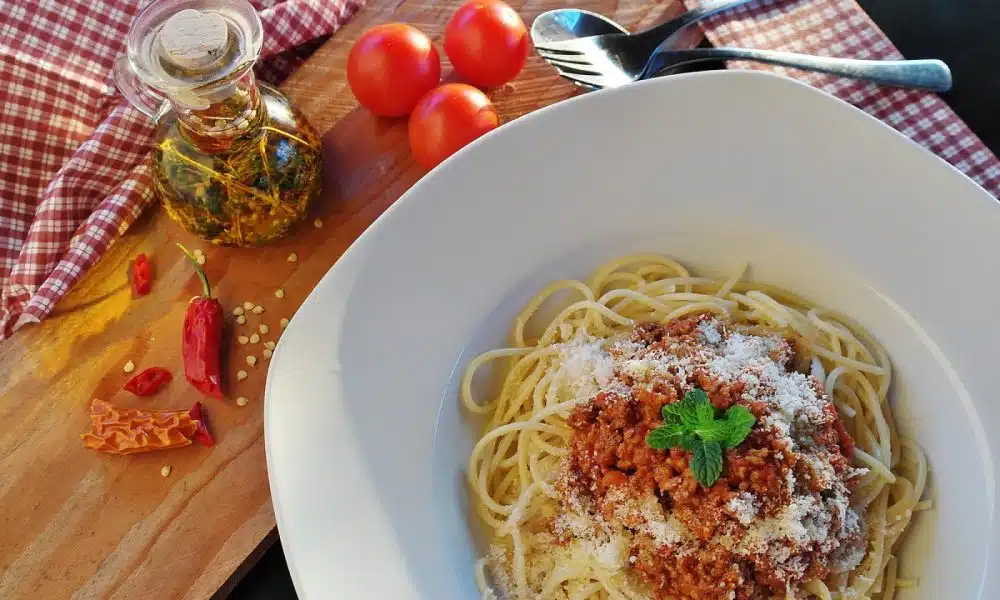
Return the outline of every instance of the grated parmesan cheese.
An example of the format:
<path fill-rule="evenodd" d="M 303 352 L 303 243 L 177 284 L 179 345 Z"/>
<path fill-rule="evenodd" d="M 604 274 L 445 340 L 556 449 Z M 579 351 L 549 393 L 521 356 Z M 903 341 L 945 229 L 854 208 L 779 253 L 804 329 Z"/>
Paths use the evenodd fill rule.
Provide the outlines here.
<path fill-rule="evenodd" d="M 611 356 L 605 351 L 600 340 L 587 336 L 577 336 L 571 340 L 561 345 L 560 354 L 563 382 L 570 390 L 574 399 L 584 401 L 592 398 L 610 384 L 614 377 L 614 363 Z"/>
<path fill-rule="evenodd" d="M 727 504 L 727 508 L 740 523 L 744 525 L 749 525 L 756 518 L 759 508 L 759 503 L 755 495 L 748 492 L 743 492 L 733 497 Z"/>
<path fill-rule="evenodd" d="M 832 555 L 829 566 L 832 573 L 843 573 L 855 569 L 862 561 L 867 551 L 867 539 L 865 533 L 866 525 L 861 515 L 852 508 L 848 507 L 843 516 L 842 536 L 849 540 L 853 540 L 853 543 L 845 543 L 840 545 Z"/>
<path fill-rule="evenodd" d="M 714 375 L 728 382 L 742 382 L 746 388 L 741 398 L 747 402 L 764 401 L 772 410 L 763 420 L 763 426 L 773 428 L 780 437 L 784 438 L 792 449 L 797 449 L 800 436 L 795 435 L 797 428 L 808 429 L 828 418 L 824 408 L 828 401 L 825 395 L 816 392 L 823 388 L 814 377 L 787 371 L 781 362 L 775 360 L 775 355 L 786 360 L 790 351 L 785 341 L 775 336 L 765 337 L 746 335 L 737 332 L 730 335 L 722 346 L 722 353 L 710 361 L 709 369 Z"/>
<path fill-rule="evenodd" d="M 722 340 L 722 334 L 720 330 L 720 324 L 716 318 L 700 322 L 697 328 L 703 339 L 707 343 L 713 345 L 719 344 Z"/>
<path fill-rule="evenodd" d="M 594 558 L 601 566 L 610 570 L 616 570 L 624 567 L 627 554 L 628 545 L 622 533 L 614 531 L 611 525 L 599 514 L 591 515 L 584 512 L 567 512 L 556 517 L 553 523 L 553 529 L 558 536 L 571 538 L 583 553 Z"/>
<path fill-rule="evenodd" d="M 509 563 L 507 551 L 502 545 L 494 544 L 489 547 L 486 557 L 487 572 L 489 573 L 492 583 L 493 590 L 489 590 L 495 598 L 498 592 L 500 597 L 506 600 L 516 597 L 513 578 L 506 568 Z M 489 600 L 489 598 L 484 596 L 484 600 Z"/>

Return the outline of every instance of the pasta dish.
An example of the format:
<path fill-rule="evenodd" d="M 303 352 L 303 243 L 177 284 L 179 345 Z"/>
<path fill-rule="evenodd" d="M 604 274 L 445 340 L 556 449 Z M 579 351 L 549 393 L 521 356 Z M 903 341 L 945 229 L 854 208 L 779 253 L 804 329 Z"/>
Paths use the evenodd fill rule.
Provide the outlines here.
<path fill-rule="evenodd" d="M 888 399 L 892 368 L 884 350 L 872 336 L 852 320 L 779 289 L 743 280 L 743 271 L 726 280 L 696 277 L 672 259 L 656 255 L 631 255 L 601 266 L 587 282 L 567 280 L 551 283 L 529 302 L 513 323 L 510 347 L 489 351 L 470 361 L 460 385 L 463 406 L 486 422 L 470 457 L 467 476 L 476 513 L 488 532 L 489 546 L 475 569 L 483 600 L 764 600 L 768 599 L 887 600 L 917 581 L 898 576 L 896 552 L 913 514 L 930 506 L 922 498 L 928 469 L 921 449 L 897 434 Z M 473 378 L 487 371 L 498 375 L 502 384 L 487 398 L 474 398 Z"/>

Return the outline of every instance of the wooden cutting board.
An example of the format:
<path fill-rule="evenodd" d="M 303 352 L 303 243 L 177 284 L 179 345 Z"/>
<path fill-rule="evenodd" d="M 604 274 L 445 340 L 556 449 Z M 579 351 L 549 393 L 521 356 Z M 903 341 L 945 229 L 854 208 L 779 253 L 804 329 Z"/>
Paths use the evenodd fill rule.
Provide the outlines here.
<path fill-rule="evenodd" d="M 159 207 L 152 208 L 123 236 L 41 325 L 28 326 L 0 346 L 0 563 L 0 598 L 221 598 L 276 537 L 265 466 L 263 430 L 263 392 L 267 365 L 261 344 L 229 345 L 225 401 L 203 398 L 183 380 L 180 353 L 181 323 L 189 299 L 200 292 L 198 282 L 174 245 L 178 241 L 206 252 L 206 271 L 227 311 L 248 300 L 266 309 L 241 327 L 232 322 L 227 338 L 251 334 L 261 322 L 271 329 L 262 339 L 276 341 L 281 317 L 290 318 L 313 287 L 357 236 L 424 173 L 409 157 L 405 120 L 382 120 L 357 107 L 345 79 L 346 56 L 354 40 L 370 26 L 389 21 L 410 22 L 437 40 L 459 0 L 372 0 L 282 86 L 323 135 L 325 158 L 324 192 L 312 215 L 289 239 L 263 249 L 214 248 L 181 231 Z M 201 399 L 218 443 L 214 448 L 194 447 L 122 458 L 83 449 L 78 435 L 88 428 L 88 406 L 94 397 L 127 407 L 184 408 Z M 533 54 L 518 79 L 490 93 L 506 122 L 579 92 Z M 606 14 L 628 27 L 647 26 L 681 10 L 678 2 L 653 5 L 637 0 L 588 0 L 569 4 L 552 0 L 511 2 L 527 23 L 544 10 L 570 5 Z M 133 361 L 138 371 L 151 366 L 167 367 L 177 376 L 165 391 L 151 399 L 139 399 L 121 391 L 126 361 Z M 133 301 L 126 276 L 130 260 L 141 251 L 150 256 L 155 272 L 153 294 Z M 256 369 L 246 366 L 247 354 L 258 356 Z M 238 370 L 250 372 L 246 381 L 235 381 Z M 246 407 L 236 406 L 238 395 L 251 400 Z M 160 476 L 164 465 L 171 465 L 170 476 Z"/>

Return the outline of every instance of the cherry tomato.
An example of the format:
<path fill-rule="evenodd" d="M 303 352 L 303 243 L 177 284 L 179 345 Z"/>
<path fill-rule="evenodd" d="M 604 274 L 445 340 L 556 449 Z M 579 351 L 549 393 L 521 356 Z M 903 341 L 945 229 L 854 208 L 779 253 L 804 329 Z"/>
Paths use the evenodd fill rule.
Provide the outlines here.
<path fill-rule="evenodd" d="M 465 81 L 482 88 L 499 86 L 514 78 L 524 66 L 529 50 L 528 33 L 520 16 L 507 4 L 499 0 L 472 0 L 459 8 L 448 22 L 444 35 L 444 49 L 456 71 Z"/>
<path fill-rule="evenodd" d="M 409 140 L 412 154 L 417 162 L 426 169 L 432 168 L 475 139 L 499 126 L 500 120 L 495 107 L 481 91 L 467 84 L 452 83 L 437 87 L 425 95 L 413 110 L 408 123 Z"/>
<path fill-rule="evenodd" d="M 425 34 L 413 27 L 400 23 L 389 23 L 374 27 L 363 34 L 350 49 L 347 65 L 347 78 L 352 91 L 360 104 L 379 116 L 396 117 L 408 115 L 421 97 L 439 83 L 441 69 L 440 60 L 437 50 Z"/>

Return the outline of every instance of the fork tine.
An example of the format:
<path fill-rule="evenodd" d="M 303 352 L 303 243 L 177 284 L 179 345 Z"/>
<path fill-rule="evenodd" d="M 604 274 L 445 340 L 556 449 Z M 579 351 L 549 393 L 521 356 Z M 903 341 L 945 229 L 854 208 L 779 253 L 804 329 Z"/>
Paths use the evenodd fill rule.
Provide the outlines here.
<path fill-rule="evenodd" d="M 534 48 L 538 51 L 538 55 L 547 60 L 552 59 L 567 60 L 565 61 L 576 60 L 581 60 L 587 54 L 582 51 L 571 54 L 564 52 L 555 52 L 541 48 Z"/>
<path fill-rule="evenodd" d="M 576 65 L 586 67 L 592 64 L 590 60 L 584 55 L 551 55 L 541 54 L 542 58 L 551 64 L 568 65 Z"/>
<path fill-rule="evenodd" d="M 541 52 L 547 52 L 551 54 L 582 54 L 587 44 L 581 40 L 587 39 L 585 38 L 547 42 L 541 45 L 535 44 L 535 49 Z"/>
<path fill-rule="evenodd" d="M 557 65 L 556 69 L 559 74 L 565 78 L 575 83 L 581 84 L 592 88 L 603 89 L 607 84 L 607 78 L 600 74 L 580 71 L 566 67 L 558 67 Z"/>
<path fill-rule="evenodd" d="M 601 72 L 595 69 L 589 64 L 568 63 L 564 63 L 557 61 L 549 61 L 550 64 L 558 70 L 567 72 L 575 75 L 596 76 L 604 76 Z"/>

